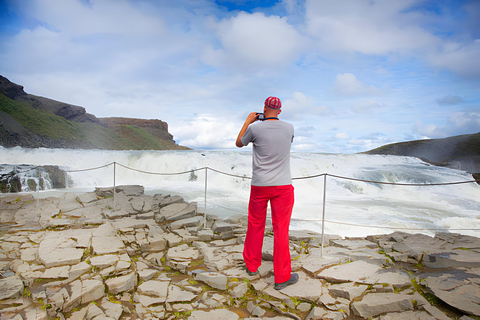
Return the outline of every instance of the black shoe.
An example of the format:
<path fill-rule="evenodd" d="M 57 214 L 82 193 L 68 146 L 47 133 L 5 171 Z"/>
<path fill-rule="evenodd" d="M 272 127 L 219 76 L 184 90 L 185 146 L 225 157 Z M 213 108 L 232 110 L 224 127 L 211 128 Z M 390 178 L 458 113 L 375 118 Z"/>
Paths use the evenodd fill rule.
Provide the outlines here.
<path fill-rule="evenodd" d="M 258 270 L 254 272 L 251 272 L 246 266 L 245 269 L 248 275 L 251 276 L 258 275 Z"/>
<path fill-rule="evenodd" d="M 283 289 L 288 286 L 294 284 L 298 282 L 299 278 L 298 274 L 292 272 L 290 280 L 287 281 L 282 283 L 275 283 L 274 287 L 276 290 L 280 290 Z"/>

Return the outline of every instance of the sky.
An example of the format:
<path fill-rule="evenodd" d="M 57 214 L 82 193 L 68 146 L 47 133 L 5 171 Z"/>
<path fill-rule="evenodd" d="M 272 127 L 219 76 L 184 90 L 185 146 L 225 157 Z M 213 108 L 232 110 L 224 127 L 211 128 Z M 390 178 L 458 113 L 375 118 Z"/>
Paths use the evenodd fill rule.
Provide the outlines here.
<path fill-rule="evenodd" d="M 176 143 L 196 149 L 236 149 L 235 140 L 248 114 L 253 111 L 262 112 L 264 100 L 270 96 L 280 97 L 282 104 L 280 119 L 294 124 L 295 136 L 291 151 L 348 154 L 365 151 L 390 143 L 422 139 L 432 139 L 480 132 L 480 0 L 452 0 L 278 0 L 0 0 L 0 75 L 21 86 L 28 93 L 84 107 L 87 112 L 99 117 L 126 117 L 166 121 Z"/>

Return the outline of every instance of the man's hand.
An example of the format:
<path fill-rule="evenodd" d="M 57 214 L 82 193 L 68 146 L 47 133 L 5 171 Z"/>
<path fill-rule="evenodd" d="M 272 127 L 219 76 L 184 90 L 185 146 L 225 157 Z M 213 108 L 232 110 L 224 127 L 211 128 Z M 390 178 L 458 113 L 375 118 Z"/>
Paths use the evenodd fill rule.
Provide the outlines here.
<path fill-rule="evenodd" d="M 258 120 L 258 116 L 259 116 L 257 112 L 253 112 L 249 114 L 245 122 L 249 124 L 250 124 Z"/>
<path fill-rule="evenodd" d="M 258 114 L 257 112 L 253 112 L 248 115 L 242 128 L 237 138 L 236 142 L 236 146 L 240 148 L 243 147 L 243 143 L 241 141 L 242 136 L 244 135 L 249 125 L 258 120 Z"/>

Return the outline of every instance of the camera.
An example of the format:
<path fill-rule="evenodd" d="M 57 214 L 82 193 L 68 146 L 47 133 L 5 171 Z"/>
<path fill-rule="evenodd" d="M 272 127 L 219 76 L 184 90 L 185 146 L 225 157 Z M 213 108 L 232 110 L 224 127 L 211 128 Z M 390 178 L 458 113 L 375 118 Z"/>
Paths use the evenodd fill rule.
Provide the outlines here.
<path fill-rule="evenodd" d="M 257 113 L 258 117 L 257 116 L 257 120 L 264 121 L 265 119 L 265 115 L 262 113 Z"/>

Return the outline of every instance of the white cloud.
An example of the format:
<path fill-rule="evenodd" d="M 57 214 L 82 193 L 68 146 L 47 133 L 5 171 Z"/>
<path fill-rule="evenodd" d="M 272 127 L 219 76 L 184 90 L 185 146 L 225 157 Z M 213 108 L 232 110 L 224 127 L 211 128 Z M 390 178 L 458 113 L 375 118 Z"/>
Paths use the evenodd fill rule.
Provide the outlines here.
<path fill-rule="evenodd" d="M 111 34 L 134 35 L 135 37 L 155 35 L 165 30 L 165 26 L 162 20 L 157 15 L 153 15 L 149 7 L 144 7 L 137 5 L 133 2 L 122 0 L 118 0 L 113 3 L 109 1 L 91 1 L 87 3 L 81 1 L 69 0 L 58 1 L 54 0 L 39 0 L 35 1 L 27 1 L 24 5 L 24 10 L 40 21 L 46 22 L 49 27 L 54 31 L 63 33 L 73 37 L 95 34 Z"/>
<path fill-rule="evenodd" d="M 365 114 L 370 113 L 372 113 L 378 110 L 383 108 L 383 107 L 380 103 L 373 99 L 366 101 L 364 101 L 352 107 L 352 111 L 355 113 Z"/>
<path fill-rule="evenodd" d="M 412 129 L 415 133 L 427 138 L 445 138 L 445 137 L 471 133 L 476 133 L 480 132 L 480 111 L 463 111 L 453 113 L 447 118 L 447 123 L 443 125 L 433 124 L 424 124 L 422 120 L 417 122 L 413 125 Z"/>
<path fill-rule="evenodd" d="M 196 149 L 226 149 L 235 148 L 235 140 L 242 126 L 232 123 L 226 123 L 226 119 L 217 117 L 207 114 L 202 114 L 188 119 L 183 122 L 175 124 L 174 129 L 171 124 L 168 129 L 174 136 L 174 138 L 178 144 Z"/>
<path fill-rule="evenodd" d="M 282 102 L 282 107 L 283 115 L 285 119 L 299 120 L 303 119 L 308 118 L 314 115 L 319 116 L 330 116 L 334 113 L 326 106 L 317 106 L 313 98 L 308 96 L 301 92 L 296 91 L 298 92 L 294 92 L 293 97 Z"/>
<path fill-rule="evenodd" d="M 284 67 L 298 59 L 303 47 L 303 42 L 302 37 L 294 27 L 288 24 L 287 19 L 276 16 L 265 16 L 265 14 L 260 12 L 251 14 L 244 12 L 240 12 L 237 16 L 220 21 L 216 27 L 216 32 L 218 36 L 220 47 L 211 45 L 205 52 L 203 59 L 206 64 L 229 69 L 247 68 L 250 70 L 257 68 L 280 68 Z"/>
<path fill-rule="evenodd" d="M 343 140 L 347 140 L 350 139 L 350 135 L 344 132 L 340 132 L 340 133 L 335 134 L 334 138 L 337 139 Z"/>
<path fill-rule="evenodd" d="M 443 49 L 440 51 L 431 53 L 428 57 L 430 62 L 435 66 L 452 71 L 462 76 L 476 78 L 480 77 L 480 38 L 473 41 L 463 44 L 456 42 L 448 42 L 443 45 Z"/>
<path fill-rule="evenodd" d="M 340 1 L 318 0 L 306 0 L 306 26 L 310 36 L 318 41 L 318 49 L 322 51 L 345 52 L 355 52 L 374 55 L 408 51 L 435 45 L 437 38 L 420 27 L 421 17 L 414 11 L 409 11 L 412 5 L 419 1 L 414 0 L 400 1 L 370 1 L 360 0 Z"/>
<path fill-rule="evenodd" d="M 334 91 L 339 94 L 344 96 L 367 95 L 379 95 L 383 91 L 372 85 L 368 85 L 358 80 L 354 74 L 350 73 L 344 73 L 342 74 L 337 74 L 334 85 Z"/>

